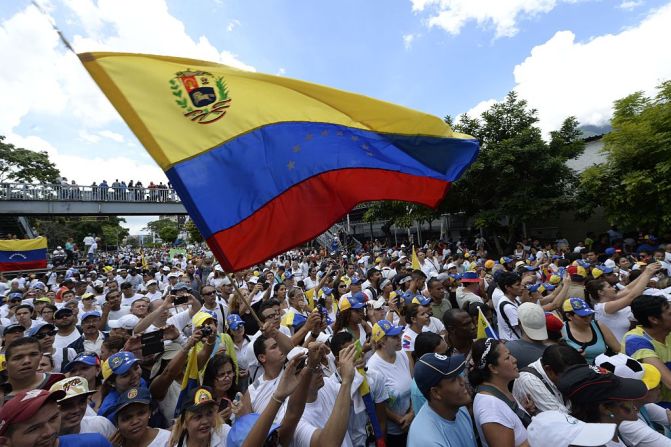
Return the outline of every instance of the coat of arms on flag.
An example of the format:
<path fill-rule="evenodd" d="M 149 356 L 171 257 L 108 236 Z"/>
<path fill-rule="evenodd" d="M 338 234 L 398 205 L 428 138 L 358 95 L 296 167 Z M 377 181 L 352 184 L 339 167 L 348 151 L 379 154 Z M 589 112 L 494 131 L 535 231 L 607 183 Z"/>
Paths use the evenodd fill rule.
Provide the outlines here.
<path fill-rule="evenodd" d="M 176 73 L 174 78 L 169 81 L 170 88 L 177 104 L 183 110 L 184 116 L 200 124 L 209 124 L 219 120 L 226 114 L 226 109 L 230 106 L 231 100 L 228 89 L 223 77 L 214 77 L 211 72 L 187 69 Z"/>

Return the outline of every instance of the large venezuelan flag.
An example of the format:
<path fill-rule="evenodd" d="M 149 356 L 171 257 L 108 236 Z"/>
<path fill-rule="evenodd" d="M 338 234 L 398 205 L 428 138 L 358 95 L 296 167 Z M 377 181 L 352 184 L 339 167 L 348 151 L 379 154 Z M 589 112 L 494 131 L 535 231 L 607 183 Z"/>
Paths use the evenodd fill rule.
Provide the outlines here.
<path fill-rule="evenodd" d="M 43 237 L 34 239 L 12 240 L 0 240 L 0 271 L 8 271 L 47 268 L 47 239 Z"/>
<path fill-rule="evenodd" d="M 476 157 L 479 145 L 472 137 L 454 132 L 439 118 L 399 106 L 358 95 L 292 79 L 239 70 L 211 62 L 151 55 L 112 53 L 84 53 L 79 56 L 83 64 L 157 163 L 163 168 L 197 226 L 224 268 L 232 271 L 246 268 L 316 237 L 360 202 L 376 200 L 403 200 L 435 207 L 440 203 L 452 182 L 456 180 Z"/>

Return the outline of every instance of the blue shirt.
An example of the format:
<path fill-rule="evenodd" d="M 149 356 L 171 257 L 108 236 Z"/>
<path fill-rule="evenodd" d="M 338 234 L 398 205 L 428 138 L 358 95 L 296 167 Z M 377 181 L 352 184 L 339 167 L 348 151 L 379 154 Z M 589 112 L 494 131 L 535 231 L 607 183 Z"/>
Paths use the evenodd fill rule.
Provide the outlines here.
<path fill-rule="evenodd" d="M 64 435 L 59 437 L 59 447 L 112 447 L 112 444 L 103 436 L 97 433 L 88 433 L 86 434 L 80 434 Z"/>
<path fill-rule="evenodd" d="M 410 389 L 411 393 L 411 399 L 413 411 L 416 416 L 422 407 L 426 404 L 426 399 L 418 388 L 413 378 Z"/>
<path fill-rule="evenodd" d="M 429 404 L 425 404 L 414 418 L 409 431 L 407 443 L 407 447 L 476 447 L 476 443 L 470 416 L 466 407 L 461 407 L 458 412 L 454 421 L 445 419 L 439 415 L 431 408 Z"/>

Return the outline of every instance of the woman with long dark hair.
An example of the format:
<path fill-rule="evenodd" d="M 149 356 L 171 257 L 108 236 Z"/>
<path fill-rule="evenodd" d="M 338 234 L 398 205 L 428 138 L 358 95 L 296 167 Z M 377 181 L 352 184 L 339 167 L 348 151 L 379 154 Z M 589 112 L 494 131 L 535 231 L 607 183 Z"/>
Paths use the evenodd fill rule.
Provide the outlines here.
<path fill-rule="evenodd" d="M 238 391 L 235 372 L 235 365 L 231 357 L 222 353 L 214 355 L 209 361 L 205 369 L 203 379 L 203 386 L 208 387 L 211 391 L 213 399 L 221 410 L 219 414 L 224 421 L 230 421 L 232 413 L 232 406 Z"/>
<path fill-rule="evenodd" d="M 473 410 L 474 418 L 482 443 L 484 447 L 528 447 L 526 426 L 530 422 L 531 418 L 519 405 L 508 388 L 509 384 L 519 376 L 516 360 L 501 341 L 490 338 L 477 340 L 472 347 L 472 365 L 468 375 L 470 384 L 475 387 L 476 393 L 473 402 Z"/>

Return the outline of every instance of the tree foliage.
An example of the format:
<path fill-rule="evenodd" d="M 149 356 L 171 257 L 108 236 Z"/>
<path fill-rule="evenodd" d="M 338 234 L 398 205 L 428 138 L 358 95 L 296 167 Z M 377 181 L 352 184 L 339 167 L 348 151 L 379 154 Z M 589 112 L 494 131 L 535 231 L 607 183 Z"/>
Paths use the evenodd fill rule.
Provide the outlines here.
<path fill-rule="evenodd" d="M 75 243 L 83 247 L 83 238 L 90 234 L 101 238 L 101 246 L 116 246 L 117 242 L 128 236 L 129 230 L 120 225 L 125 219 L 111 216 L 89 217 L 62 217 L 43 218 L 37 218 L 32 221 L 38 233 L 47 237 L 50 247 L 54 247 L 58 245 L 63 246 L 66 240 L 71 236 Z"/>
<path fill-rule="evenodd" d="M 605 162 L 593 166 L 582 173 L 579 186 L 581 208 L 580 213 L 588 216 L 596 206 L 603 206 L 609 219 L 621 226 L 633 229 L 652 229 L 656 231 L 671 231 L 671 147 L 671 81 L 665 81 L 658 86 L 655 97 L 648 97 L 642 92 L 637 92 L 619 100 L 615 101 L 611 132 L 604 137 Z"/>
<path fill-rule="evenodd" d="M 56 167 L 49 159 L 47 152 L 38 152 L 22 148 L 18 148 L 11 144 L 4 142 L 5 137 L 0 134 L 0 182 L 32 182 L 53 183 L 57 182 L 60 176 L 60 172 Z"/>
<path fill-rule="evenodd" d="M 453 126 L 455 131 L 475 136 L 481 143 L 480 155 L 460 179 L 453 184 L 445 200 L 436 211 L 426 212 L 425 219 L 437 218 L 440 214 L 464 212 L 474 218 L 475 226 L 487 231 L 495 240 L 500 252 L 508 249 L 520 232 L 522 224 L 543 217 L 548 217 L 572 205 L 577 181 L 576 173 L 566 166 L 566 161 L 582 154 L 584 146 L 578 127 L 579 123 L 574 117 L 566 118 L 559 130 L 550 133 L 550 142 L 545 142 L 537 125 L 536 110 L 528 108 L 526 101 L 519 98 L 515 92 L 510 92 L 502 102 L 494 104 L 478 118 L 463 114 Z M 384 202 L 369 209 L 366 215 L 367 220 L 394 219 L 401 227 L 408 217 L 415 219 L 411 214 L 394 218 L 397 213 L 403 213 L 403 204 Z M 449 124 L 454 121 L 449 115 L 443 119 Z"/>
<path fill-rule="evenodd" d="M 189 236 L 190 241 L 196 243 L 202 242 L 204 240 L 200 232 L 193 221 L 193 220 L 189 219 L 185 224 L 185 229 L 187 232 Z"/>
<path fill-rule="evenodd" d="M 170 219 L 159 219 L 159 220 L 148 222 L 147 227 L 149 230 L 156 234 L 166 243 L 170 243 L 174 242 L 179 234 L 178 224 L 174 221 Z"/>

